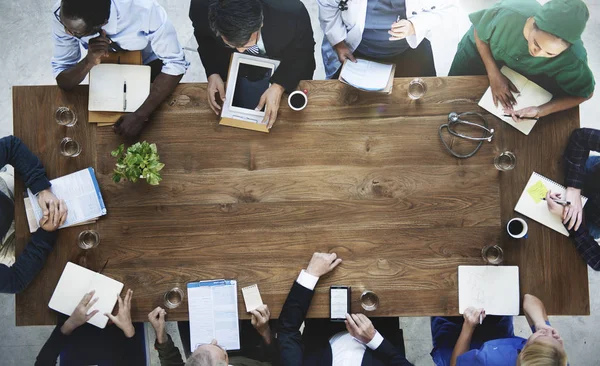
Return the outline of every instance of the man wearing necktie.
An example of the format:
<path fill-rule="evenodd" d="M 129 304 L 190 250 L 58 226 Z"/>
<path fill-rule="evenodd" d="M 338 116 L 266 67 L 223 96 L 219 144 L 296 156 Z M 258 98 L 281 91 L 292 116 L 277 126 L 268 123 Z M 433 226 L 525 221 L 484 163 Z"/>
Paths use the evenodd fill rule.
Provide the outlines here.
<path fill-rule="evenodd" d="M 194 28 L 194 33 L 199 46 L 198 51 L 208 78 L 207 96 L 209 106 L 218 115 L 222 107 L 216 99 L 225 100 L 225 84 L 232 52 L 238 52 L 282 61 L 271 78 L 271 85 L 261 97 L 256 109 L 261 110 L 265 108 L 264 122 L 268 121 L 269 129 L 276 120 L 280 101 L 284 92 L 292 92 L 297 86 L 300 80 L 312 79 L 315 68 L 314 49 L 315 44 L 309 15 L 303 4 L 298 0 L 281 1 L 277 0 L 191 0 L 190 15 Z"/>

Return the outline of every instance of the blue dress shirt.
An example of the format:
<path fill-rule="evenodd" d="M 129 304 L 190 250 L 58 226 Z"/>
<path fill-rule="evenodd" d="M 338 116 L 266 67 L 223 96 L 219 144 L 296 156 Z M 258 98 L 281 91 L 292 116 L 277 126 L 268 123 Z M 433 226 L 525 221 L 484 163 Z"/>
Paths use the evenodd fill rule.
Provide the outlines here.
<path fill-rule="evenodd" d="M 110 39 L 118 44 L 122 49 L 132 51 L 141 50 L 144 65 L 159 58 L 163 63 L 162 73 L 175 76 L 184 74 L 189 65 L 185 58 L 184 52 L 177 38 L 176 32 L 163 7 L 158 4 L 156 0 L 112 0 L 108 22 L 103 28 Z M 53 14 L 53 24 L 54 54 L 52 58 L 53 73 L 55 78 L 62 72 L 75 66 L 81 60 L 81 52 L 80 45 L 87 49 L 89 40 L 99 35 L 96 34 L 79 39 L 66 33 L 64 27 Z M 54 13 L 60 6 L 59 0 L 52 9 Z"/>

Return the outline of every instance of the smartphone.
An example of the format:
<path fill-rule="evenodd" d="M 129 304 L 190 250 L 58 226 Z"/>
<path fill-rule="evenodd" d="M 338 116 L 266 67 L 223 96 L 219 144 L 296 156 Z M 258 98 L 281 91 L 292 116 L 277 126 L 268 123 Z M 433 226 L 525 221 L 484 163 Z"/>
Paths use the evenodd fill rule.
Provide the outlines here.
<path fill-rule="evenodd" d="M 350 301 L 351 295 L 351 287 L 345 286 L 330 286 L 330 320 L 337 322 L 343 322 L 346 318 L 346 314 L 349 314 L 351 310 L 351 305 Z"/>

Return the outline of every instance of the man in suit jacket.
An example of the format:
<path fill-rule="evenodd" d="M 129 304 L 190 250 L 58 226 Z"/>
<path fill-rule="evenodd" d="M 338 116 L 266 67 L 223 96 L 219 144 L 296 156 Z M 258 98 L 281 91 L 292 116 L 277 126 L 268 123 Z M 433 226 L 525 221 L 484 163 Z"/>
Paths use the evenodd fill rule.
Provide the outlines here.
<path fill-rule="evenodd" d="M 298 0 L 191 0 L 190 15 L 194 28 L 194 33 L 199 46 L 198 51 L 208 78 L 207 96 L 209 106 L 218 115 L 221 108 L 216 99 L 217 92 L 224 103 L 225 93 L 224 79 L 226 79 L 231 56 L 234 51 L 280 60 L 281 62 L 271 79 L 271 85 L 261 98 L 257 110 L 265 109 L 265 123 L 268 119 L 269 129 L 276 119 L 280 101 L 284 91 L 290 92 L 294 90 L 301 79 L 311 79 L 316 66 L 314 56 L 314 38 L 309 14 L 303 4 Z"/>
<path fill-rule="evenodd" d="M 304 336 L 300 333 L 300 326 L 304 321 L 311 302 L 315 287 L 320 277 L 330 272 L 343 261 L 334 253 L 314 253 L 306 270 L 302 270 L 297 280 L 292 287 L 280 315 L 276 337 L 279 344 L 282 364 L 298 366 L 305 365 L 361 365 L 365 366 L 376 365 L 413 365 L 404 357 L 403 343 L 399 346 L 394 345 L 377 331 L 370 320 L 362 314 L 347 314 L 345 324 L 347 331 L 329 335 L 322 344 L 315 344 L 308 339 L 310 325 L 307 321 Z"/>

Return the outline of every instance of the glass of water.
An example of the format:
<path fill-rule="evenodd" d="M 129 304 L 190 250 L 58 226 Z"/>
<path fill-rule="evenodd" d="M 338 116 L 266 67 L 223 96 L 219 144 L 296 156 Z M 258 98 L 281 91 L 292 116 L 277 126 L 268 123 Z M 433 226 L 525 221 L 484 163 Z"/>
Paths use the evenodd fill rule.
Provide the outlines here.
<path fill-rule="evenodd" d="M 74 126 L 77 122 L 77 117 L 74 111 L 73 112 L 70 108 L 62 106 L 58 108 L 55 113 L 55 118 L 57 123 L 62 126 L 70 127 Z"/>
<path fill-rule="evenodd" d="M 408 92 L 409 97 L 414 100 L 417 100 L 421 98 L 425 95 L 427 90 L 427 86 L 424 80 L 420 78 L 415 78 L 409 83 Z"/>
<path fill-rule="evenodd" d="M 489 246 L 485 246 L 482 250 L 482 257 L 486 263 L 490 264 L 495 265 L 501 264 L 503 261 L 503 250 L 497 245 L 487 245 Z"/>
<path fill-rule="evenodd" d="M 76 141 L 71 138 L 67 137 L 66 137 L 61 140 L 60 147 L 60 151 L 63 156 L 70 157 L 75 157 L 79 156 L 82 150 L 80 144 Z"/>
<path fill-rule="evenodd" d="M 78 237 L 78 246 L 82 249 L 86 250 L 94 248 L 99 245 L 100 239 L 98 232 L 94 230 L 85 230 L 80 233 Z"/>
<path fill-rule="evenodd" d="M 172 309 L 176 308 L 182 304 L 184 297 L 184 293 L 179 287 L 175 287 L 165 293 L 164 296 L 164 304 L 168 309 Z"/>
<path fill-rule="evenodd" d="M 508 171 L 514 169 L 516 164 L 516 159 L 515 154 L 509 151 L 505 151 L 495 157 L 494 162 L 495 168 L 501 171 Z"/>
<path fill-rule="evenodd" d="M 361 305 L 364 310 L 368 311 L 372 311 L 376 310 L 379 304 L 379 299 L 376 293 L 372 291 L 368 290 L 366 290 L 361 294 L 360 299 Z"/>

